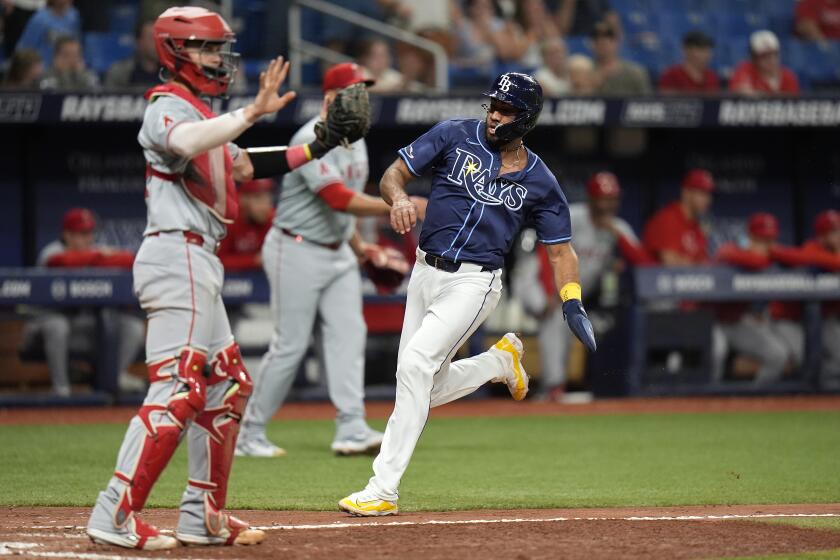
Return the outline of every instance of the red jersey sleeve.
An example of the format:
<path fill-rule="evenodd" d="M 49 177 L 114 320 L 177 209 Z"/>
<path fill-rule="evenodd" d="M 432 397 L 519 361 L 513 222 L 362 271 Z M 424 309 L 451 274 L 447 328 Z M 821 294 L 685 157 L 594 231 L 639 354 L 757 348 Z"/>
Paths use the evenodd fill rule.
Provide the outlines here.
<path fill-rule="evenodd" d="M 656 259 L 641 245 L 621 234 L 617 240 L 618 247 L 624 259 L 635 266 L 640 266 L 653 265 L 657 263 Z"/>
<path fill-rule="evenodd" d="M 795 94 L 799 94 L 800 90 L 798 80 L 795 74 L 790 69 L 782 68 L 781 75 L 780 92 Z"/>
<path fill-rule="evenodd" d="M 734 266 L 752 271 L 758 271 L 767 268 L 772 262 L 769 256 L 761 254 L 751 250 L 743 249 L 731 243 L 727 243 L 720 247 L 715 257 L 718 262 Z"/>
<path fill-rule="evenodd" d="M 643 240 L 644 247 L 657 261 L 661 261 L 661 253 L 666 250 L 669 250 L 681 253 L 681 247 L 679 241 L 679 235 L 678 226 L 669 215 L 666 208 L 657 213 L 647 224 L 644 231 Z"/>

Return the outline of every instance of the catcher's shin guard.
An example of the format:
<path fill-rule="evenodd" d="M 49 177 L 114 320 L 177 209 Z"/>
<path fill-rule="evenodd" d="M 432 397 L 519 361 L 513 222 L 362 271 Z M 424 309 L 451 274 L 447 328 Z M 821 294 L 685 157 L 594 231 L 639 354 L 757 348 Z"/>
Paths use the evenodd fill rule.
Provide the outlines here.
<path fill-rule="evenodd" d="M 114 525 L 119 528 L 127 523 L 132 513 L 142 509 L 152 488 L 177 448 L 181 435 L 185 428 L 204 408 L 206 397 L 206 380 L 204 374 L 207 355 L 193 348 L 184 348 L 179 358 L 150 365 L 150 377 L 152 382 L 176 379 L 180 387 L 169 398 L 165 404 L 143 404 L 136 417 L 146 432 L 141 435 L 140 448 L 135 460 L 127 463 L 121 456 L 117 465 L 132 465 L 132 472 L 127 472 L 117 469 L 114 474 L 126 487 L 114 513 Z M 133 446 L 124 444 L 121 453 L 131 453 Z"/>
<path fill-rule="evenodd" d="M 208 381 L 211 406 L 198 416 L 189 436 L 190 446 L 190 480 L 182 507 L 182 516 L 176 536 L 186 544 L 256 544 L 262 540 L 264 533 L 249 529 L 247 524 L 223 512 L 225 506 L 228 482 L 241 420 L 253 386 L 249 375 L 244 367 L 238 346 L 233 343 L 213 356 L 210 366 L 210 375 Z M 201 500 L 203 519 L 202 534 L 196 534 L 195 516 L 196 500 Z M 220 402 L 218 406 L 212 406 L 217 397 Z M 198 476 L 206 473 L 206 478 Z"/>

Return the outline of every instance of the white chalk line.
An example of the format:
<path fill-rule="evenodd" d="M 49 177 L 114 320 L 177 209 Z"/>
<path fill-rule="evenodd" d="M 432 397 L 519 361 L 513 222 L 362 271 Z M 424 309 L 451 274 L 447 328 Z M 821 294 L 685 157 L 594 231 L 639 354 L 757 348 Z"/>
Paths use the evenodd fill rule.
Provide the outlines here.
<path fill-rule="evenodd" d="M 580 517 L 524 518 L 480 519 L 466 520 L 443 520 L 379 522 L 377 521 L 350 523 L 339 522 L 328 524 L 286 525 L 261 526 L 252 528 L 264 530 L 309 530 L 340 529 L 358 527 L 388 527 L 434 525 L 457 525 L 511 523 L 544 523 L 578 521 L 688 521 L 744 519 L 781 518 L 840 517 L 840 513 L 828 513 L 818 514 L 800 513 L 798 514 L 739 514 L 705 515 L 653 516 L 607 517 Z"/>

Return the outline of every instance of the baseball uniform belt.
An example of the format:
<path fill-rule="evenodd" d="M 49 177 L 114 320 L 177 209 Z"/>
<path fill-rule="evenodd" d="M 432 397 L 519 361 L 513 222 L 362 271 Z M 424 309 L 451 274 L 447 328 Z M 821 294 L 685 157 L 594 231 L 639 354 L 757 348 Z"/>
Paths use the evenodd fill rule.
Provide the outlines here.
<path fill-rule="evenodd" d="M 460 271 L 464 272 L 469 271 L 481 271 L 483 272 L 495 270 L 491 267 L 475 263 L 462 262 L 461 263 L 423 252 L 423 260 L 430 266 L 437 269 L 452 273 Z"/>
<path fill-rule="evenodd" d="M 308 239 L 285 228 L 282 228 L 281 230 L 283 234 L 293 238 L 297 241 L 304 240 L 308 242 L 334 251 L 339 249 L 343 242 L 328 243 L 324 243 L 315 241 Z"/>
<path fill-rule="evenodd" d="M 190 231 L 174 230 L 176 231 L 170 231 L 154 232 L 147 235 L 149 237 L 155 237 L 163 235 L 179 234 L 183 236 L 187 243 L 200 246 L 213 253 L 217 253 L 220 243 L 212 239 L 205 240 L 203 235 Z"/>

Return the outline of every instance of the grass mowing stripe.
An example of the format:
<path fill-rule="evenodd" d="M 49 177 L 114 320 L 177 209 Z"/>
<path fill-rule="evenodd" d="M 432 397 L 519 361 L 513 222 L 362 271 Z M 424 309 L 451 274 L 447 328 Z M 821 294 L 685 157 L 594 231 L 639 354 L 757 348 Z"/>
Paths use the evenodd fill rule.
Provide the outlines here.
<path fill-rule="evenodd" d="M 695 504 L 823 503 L 840 501 L 840 453 L 840 412 L 785 412 L 617 416 L 490 418 L 433 418 L 426 429 L 401 487 L 403 510 L 429 510 L 641 506 L 661 506 Z M 0 467 L 5 476 L 0 488 L 0 505 L 90 505 L 111 474 L 125 425 L 0 426 Z M 235 463 L 229 502 L 231 508 L 333 510 L 339 498 L 363 487 L 371 473 L 371 457 L 337 458 L 328 452 L 335 424 L 329 421 L 290 421 L 270 424 L 268 436 L 291 453 L 282 459 L 239 458 Z M 176 507 L 186 479 L 186 453 L 180 449 L 152 494 L 149 506 Z"/>

